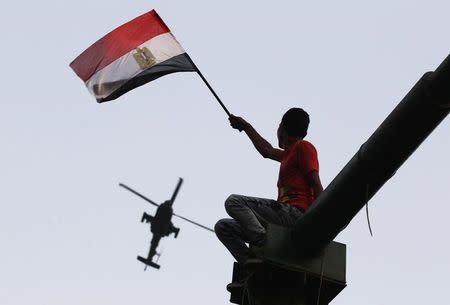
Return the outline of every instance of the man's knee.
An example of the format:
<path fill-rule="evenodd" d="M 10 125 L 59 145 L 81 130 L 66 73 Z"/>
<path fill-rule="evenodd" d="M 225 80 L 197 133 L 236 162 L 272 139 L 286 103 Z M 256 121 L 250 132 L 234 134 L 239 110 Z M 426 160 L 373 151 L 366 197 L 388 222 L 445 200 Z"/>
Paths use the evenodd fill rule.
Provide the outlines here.
<path fill-rule="evenodd" d="M 216 235 L 220 235 L 224 232 L 226 231 L 226 223 L 225 219 L 218 220 L 214 227 L 214 232 L 215 230 Z"/>
<path fill-rule="evenodd" d="M 226 219 L 222 219 L 218 221 L 217 221 L 216 225 L 215 223 L 214 230 L 216 235 L 221 241 L 225 236 L 229 235 L 229 233 L 230 229 Z"/>
<path fill-rule="evenodd" d="M 225 202 L 225 210 L 229 213 L 235 207 L 241 204 L 240 201 L 240 195 L 233 194 L 229 196 L 228 197 Z"/>

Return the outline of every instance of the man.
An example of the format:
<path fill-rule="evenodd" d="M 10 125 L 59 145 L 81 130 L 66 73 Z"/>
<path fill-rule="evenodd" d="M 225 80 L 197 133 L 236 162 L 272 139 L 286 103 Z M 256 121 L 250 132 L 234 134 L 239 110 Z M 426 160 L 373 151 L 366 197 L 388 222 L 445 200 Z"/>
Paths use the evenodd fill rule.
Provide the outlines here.
<path fill-rule="evenodd" d="M 280 162 L 280 167 L 278 183 L 278 199 L 274 200 L 236 195 L 229 196 L 225 202 L 226 211 L 233 218 L 219 220 L 215 226 L 215 232 L 219 239 L 231 253 L 239 264 L 244 264 L 252 255 L 246 243 L 259 247 L 263 246 L 266 238 L 266 223 L 272 223 L 288 227 L 293 226 L 323 190 L 319 176 L 319 167 L 316 149 L 310 142 L 304 140 L 309 124 L 309 115 L 301 108 L 291 108 L 283 116 L 277 132 L 279 149 L 275 148 L 267 141 L 259 135 L 252 125 L 242 118 L 231 115 L 229 119 L 232 127 L 245 132 L 259 153 L 264 157 Z M 228 290 L 233 289 L 232 284 L 239 286 L 243 283 L 236 282 L 229 285 Z"/>

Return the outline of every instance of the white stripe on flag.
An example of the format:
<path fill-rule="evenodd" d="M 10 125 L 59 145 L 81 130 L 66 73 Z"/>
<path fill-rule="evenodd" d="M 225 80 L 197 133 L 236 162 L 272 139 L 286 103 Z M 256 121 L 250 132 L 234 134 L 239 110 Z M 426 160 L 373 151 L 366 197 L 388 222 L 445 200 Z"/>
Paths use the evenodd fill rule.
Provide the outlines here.
<path fill-rule="evenodd" d="M 133 55 L 137 50 L 133 50 L 119 58 L 104 68 L 98 71 L 85 83 L 88 89 L 97 99 L 106 97 L 110 95 L 119 88 L 126 82 L 145 70 L 140 67 Z M 154 57 L 154 65 L 160 63 L 178 55 L 185 53 L 185 51 L 171 33 L 166 33 L 155 37 L 145 42 L 138 47 L 141 49 L 145 47 L 150 50 Z M 102 84 L 116 82 L 118 82 L 115 85 L 102 88 Z M 97 85 L 100 89 L 94 91 L 94 86 Z"/>

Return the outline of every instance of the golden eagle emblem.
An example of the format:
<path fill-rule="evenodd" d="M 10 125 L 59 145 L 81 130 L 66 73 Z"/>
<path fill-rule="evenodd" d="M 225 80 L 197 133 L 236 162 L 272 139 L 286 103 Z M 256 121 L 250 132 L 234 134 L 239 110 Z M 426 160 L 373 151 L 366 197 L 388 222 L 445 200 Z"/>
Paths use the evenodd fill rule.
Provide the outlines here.
<path fill-rule="evenodd" d="M 147 69 L 151 67 L 156 63 L 156 59 L 155 57 L 147 47 L 143 47 L 143 48 L 135 48 L 136 52 L 132 54 L 134 58 L 142 70 L 143 70 Z"/>

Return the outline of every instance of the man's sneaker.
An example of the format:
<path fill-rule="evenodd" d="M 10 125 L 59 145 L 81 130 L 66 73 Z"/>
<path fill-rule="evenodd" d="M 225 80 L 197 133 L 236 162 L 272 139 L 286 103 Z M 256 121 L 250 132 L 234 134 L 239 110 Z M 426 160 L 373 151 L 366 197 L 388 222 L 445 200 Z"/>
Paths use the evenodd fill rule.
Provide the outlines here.
<path fill-rule="evenodd" d="M 260 258 L 250 257 L 244 262 L 245 276 L 237 279 L 231 283 L 226 286 L 228 287 L 226 287 L 229 292 L 233 292 L 237 290 L 241 290 L 245 287 L 246 282 L 251 276 L 256 268 L 262 265 L 265 262 Z"/>
<path fill-rule="evenodd" d="M 247 281 L 251 275 L 251 273 L 247 272 L 243 265 L 244 264 L 235 264 L 233 275 L 233 281 L 226 286 L 226 288 L 230 293 L 236 292 L 243 289 Z"/>
<path fill-rule="evenodd" d="M 226 286 L 227 291 L 229 291 L 231 293 L 236 291 L 237 290 L 242 290 L 244 288 L 246 280 L 246 278 L 230 283 Z"/>
<path fill-rule="evenodd" d="M 244 266 L 247 271 L 253 271 L 264 263 L 263 259 L 254 257 L 256 258 L 250 258 L 245 261 Z"/>

